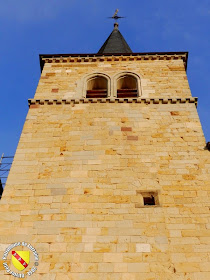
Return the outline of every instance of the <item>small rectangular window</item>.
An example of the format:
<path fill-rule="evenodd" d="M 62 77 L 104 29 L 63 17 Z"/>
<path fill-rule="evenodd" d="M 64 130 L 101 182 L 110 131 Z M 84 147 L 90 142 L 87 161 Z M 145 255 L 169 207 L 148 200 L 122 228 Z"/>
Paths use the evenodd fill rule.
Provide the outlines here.
<path fill-rule="evenodd" d="M 155 199 L 153 195 L 152 195 L 148 197 L 146 196 L 147 197 L 143 197 L 144 203 L 144 205 L 155 205 Z"/>
<path fill-rule="evenodd" d="M 139 194 L 139 203 L 136 204 L 135 207 L 138 208 L 154 206 L 160 206 L 160 200 L 159 191 L 144 191 L 138 190 L 137 193 L 138 196 Z"/>

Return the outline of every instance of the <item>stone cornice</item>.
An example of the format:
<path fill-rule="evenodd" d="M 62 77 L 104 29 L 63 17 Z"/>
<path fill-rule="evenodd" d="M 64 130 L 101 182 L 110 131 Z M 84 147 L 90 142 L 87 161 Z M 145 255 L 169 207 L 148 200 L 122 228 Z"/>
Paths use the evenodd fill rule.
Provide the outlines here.
<path fill-rule="evenodd" d="M 197 102 L 198 98 L 196 97 L 188 97 L 184 98 L 123 98 L 106 98 L 108 99 L 103 98 L 85 99 L 87 98 L 75 99 L 29 99 L 28 101 L 28 105 L 54 105 L 69 104 L 73 104 L 94 103 L 133 103 L 154 104 L 178 104 L 189 103 L 193 103 L 197 106 Z"/>
<path fill-rule="evenodd" d="M 50 63 L 64 63 L 93 62 L 114 61 L 126 61 L 147 60 L 175 60 L 182 59 L 186 70 L 187 66 L 188 52 L 157 52 L 155 53 L 142 53 L 120 54 L 112 54 L 114 55 L 106 54 L 103 55 L 99 54 L 54 54 L 50 55 L 44 54 L 40 55 L 40 62 L 41 70 L 43 69 L 45 62 Z"/>

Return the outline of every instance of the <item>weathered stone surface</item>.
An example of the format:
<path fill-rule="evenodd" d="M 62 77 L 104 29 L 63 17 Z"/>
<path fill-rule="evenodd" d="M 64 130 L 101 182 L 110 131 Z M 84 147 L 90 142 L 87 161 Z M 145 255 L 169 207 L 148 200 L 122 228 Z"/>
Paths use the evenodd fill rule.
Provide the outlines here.
<path fill-rule="evenodd" d="M 0 228 L 0 257 L 10 243 L 21 241 L 30 242 L 38 251 L 40 258 L 40 264 L 31 279 L 112 280 L 164 280 L 168 279 L 191 280 L 209 280 L 209 229 L 209 199 L 210 165 L 209 152 L 205 149 L 205 140 L 194 103 L 175 104 L 111 103 L 101 103 L 33 105 L 29 110 L 14 160 L 0 204 L 1 223 Z M 132 71 L 141 76 L 142 96 L 153 97 L 191 97 L 182 60 L 161 61 L 111 61 L 109 68 L 106 62 L 78 63 L 46 63 L 34 99 L 58 99 L 78 97 L 82 96 L 82 80 L 86 74 L 100 71 L 108 74 L 112 77 L 122 70 Z M 160 205 L 142 207 L 142 198 L 137 191 L 158 191 Z M 13 279 L 3 271 L 1 263 L 0 279 Z"/>

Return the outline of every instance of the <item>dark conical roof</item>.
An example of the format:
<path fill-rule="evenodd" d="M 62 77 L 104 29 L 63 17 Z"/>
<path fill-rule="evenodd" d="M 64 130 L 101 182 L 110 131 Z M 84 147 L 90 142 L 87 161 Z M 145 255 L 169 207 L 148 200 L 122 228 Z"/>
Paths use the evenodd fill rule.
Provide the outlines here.
<path fill-rule="evenodd" d="M 114 28 L 112 32 L 103 45 L 98 52 L 98 54 L 109 54 L 120 53 L 132 53 L 132 51 L 129 46 L 120 32 L 118 28 L 118 23 L 114 23 Z"/>

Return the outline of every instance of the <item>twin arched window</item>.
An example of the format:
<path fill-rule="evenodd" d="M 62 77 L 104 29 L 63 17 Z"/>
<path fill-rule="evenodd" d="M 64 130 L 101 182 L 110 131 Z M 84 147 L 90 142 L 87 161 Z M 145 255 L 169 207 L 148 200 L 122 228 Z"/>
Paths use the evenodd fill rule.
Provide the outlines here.
<path fill-rule="evenodd" d="M 85 85 L 86 93 L 85 91 L 86 98 L 106 98 L 111 96 L 119 98 L 134 98 L 140 96 L 140 81 L 139 77 L 135 74 L 131 73 L 121 73 L 123 74 L 118 74 L 116 78 L 112 80 L 112 84 L 111 86 L 111 81 L 109 77 L 105 75 L 101 74 L 92 75 L 91 77 L 86 80 L 86 87 Z"/>
<path fill-rule="evenodd" d="M 107 97 L 108 89 L 108 81 L 105 77 L 97 75 L 91 78 L 87 81 L 87 88 L 86 97 L 89 98 L 105 98 Z"/>
<path fill-rule="evenodd" d="M 127 75 L 120 76 L 117 81 L 117 97 L 120 98 L 124 98 L 128 97 L 132 98 L 133 97 L 137 97 L 138 95 L 138 87 L 137 78 L 133 76 L 126 74 Z"/>

